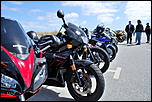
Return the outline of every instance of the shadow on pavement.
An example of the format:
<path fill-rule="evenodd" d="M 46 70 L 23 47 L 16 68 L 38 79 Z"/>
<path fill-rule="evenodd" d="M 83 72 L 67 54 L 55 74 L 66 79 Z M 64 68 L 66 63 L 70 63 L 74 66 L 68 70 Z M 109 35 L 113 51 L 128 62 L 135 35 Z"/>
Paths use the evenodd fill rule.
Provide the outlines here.
<path fill-rule="evenodd" d="M 27 100 L 28 101 L 76 101 L 74 99 L 62 97 L 59 96 L 60 93 L 56 93 L 55 91 L 44 88 L 42 88 L 42 90 L 34 96 Z"/>

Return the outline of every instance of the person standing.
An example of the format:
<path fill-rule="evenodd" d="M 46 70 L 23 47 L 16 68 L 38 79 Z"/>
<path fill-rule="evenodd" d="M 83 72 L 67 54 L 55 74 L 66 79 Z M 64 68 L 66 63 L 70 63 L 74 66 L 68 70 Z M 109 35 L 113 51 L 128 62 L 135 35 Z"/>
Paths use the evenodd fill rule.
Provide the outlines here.
<path fill-rule="evenodd" d="M 137 20 L 136 31 L 135 29 L 136 34 L 136 38 L 137 42 L 136 45 L 140 45 L 141 43 L 141 35 L 143 31 L 144 28 L 142 24 L 141 25 L 141 20 Z"/>
<path fill-rule="evenodd" d="M 127 45 L 129 42 L 129 38 L 130 40 L 130 45 L 132 42 L 132 33 L 133 33 L 135 29 L 134 30 L 134 25 L 131 24 L 131 21 L 129 21 L 129 23 L 125 28 L 126 33 L 127 31 Z"/>
<path fill-rule="evenodd" d="M 146 25 L 145 31 L 147 38 L 147 42 L 145 43 L 149 43 L 150 39 L 151 28 L 150 27 L 148 22 Z"/>

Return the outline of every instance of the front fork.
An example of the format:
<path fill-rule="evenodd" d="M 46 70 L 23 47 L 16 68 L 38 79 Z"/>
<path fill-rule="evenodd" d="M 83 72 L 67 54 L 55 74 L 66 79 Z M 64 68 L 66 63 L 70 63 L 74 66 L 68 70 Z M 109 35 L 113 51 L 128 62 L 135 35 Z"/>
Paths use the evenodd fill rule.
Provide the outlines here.
<path fill-rule="evenodd" d="M 72 56 L 73 55 L 70 55 L 71 65 L 71 69 L 75 74 L 77 79 L 80 86 L 82 86 L 82 82 L 81 81 L 78 73 L 76 68 L 74 60 Z"/>

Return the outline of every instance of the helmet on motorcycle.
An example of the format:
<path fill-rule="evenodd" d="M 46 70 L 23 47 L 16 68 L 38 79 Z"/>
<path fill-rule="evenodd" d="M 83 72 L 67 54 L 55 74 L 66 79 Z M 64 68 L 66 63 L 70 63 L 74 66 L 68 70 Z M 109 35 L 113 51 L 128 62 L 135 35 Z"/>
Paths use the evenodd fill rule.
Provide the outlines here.
<path fill-rule="evenodd" d="M 36 32 L 34 31 L 31 31 L 27 32 L 27 34 L 34 42 L 38 42 L 39 38 Z"/>
<path fill-rule="evenodd" d="M 105 29 L 104 24 L 102 23 L 100 24 L 96 27 L 96 31 L 99 33 L 102 33 Z"/>
<path fill-rule="evenodd" d="M 106 28 L 106 32 L 110 32 L 110 28 Z"/>

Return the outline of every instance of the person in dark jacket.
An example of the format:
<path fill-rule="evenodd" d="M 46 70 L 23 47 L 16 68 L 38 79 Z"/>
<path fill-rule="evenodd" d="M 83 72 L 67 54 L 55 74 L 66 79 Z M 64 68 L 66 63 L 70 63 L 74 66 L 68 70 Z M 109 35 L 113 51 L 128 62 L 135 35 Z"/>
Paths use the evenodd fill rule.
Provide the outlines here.
<path fill-rule="evenodd" d="M 147 42 L 145 43 L 149 43 L 150 39 L 151 28 L 150 27 L 148 22 L 146 25 L 145 31 L 147 38 Z"/>
<path fill-rule="evenodd" d="M 142 24 L 141 25 L 141 20 L 137 20 L 137 24 L 135 32 L 136 32 L 136 41 L 137 41 L 136 45 L 140 45 L 141 43 L 141 35 L 144 30 L 144 28 Z"/>
<path fill-rule="evenodd" d="M 130 40 L 130 45 L 132 42 L 132 33 L 133 33 L 135 29 L 134 30 L 134 25 L 131 24 L 131 21 L 128 22 L 130 23 L 126 26 L 125 30 L 127 33 L 127 45 L 129 42 L 129 38 Z"/>

